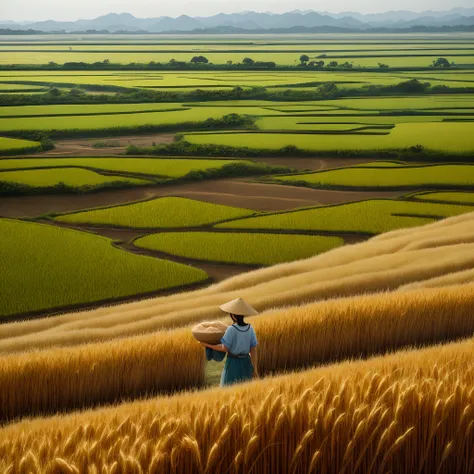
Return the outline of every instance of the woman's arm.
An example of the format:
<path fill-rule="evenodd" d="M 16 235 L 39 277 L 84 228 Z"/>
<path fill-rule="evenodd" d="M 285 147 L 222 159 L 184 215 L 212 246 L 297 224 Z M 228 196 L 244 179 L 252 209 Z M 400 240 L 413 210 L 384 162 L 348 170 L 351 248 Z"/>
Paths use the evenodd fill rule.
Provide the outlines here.
<path fill-rule="evenodd" d="M 205 347 L 221 352 L 229 352 L 229 349 L 224 345 L 223 344 L 213 345 L 201 342 L 201 344 L 204 348 Z"/>
<path fill-rule="evenodd" d="M 259 377 L 258 370 L 258 357 L 257 346 L 255 346 L 250 349 L 250 354 L 252 362 L 254 369 L 253 376 L 254 378 L 258 378 Z"/>

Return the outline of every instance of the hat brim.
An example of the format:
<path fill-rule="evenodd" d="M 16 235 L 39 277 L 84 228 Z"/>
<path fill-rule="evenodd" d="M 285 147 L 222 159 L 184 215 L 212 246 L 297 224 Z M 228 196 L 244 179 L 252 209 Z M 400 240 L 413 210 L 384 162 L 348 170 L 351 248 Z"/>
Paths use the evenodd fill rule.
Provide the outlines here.
<path fill-rule="evenodd" d="M 242 300 L 234 300 L 224 304 L 220 306 L 221 310 L 227 313 L 232 314 L 244 316 L 252 316 L 258 314 L 258 312 L 248 304 Z"/>

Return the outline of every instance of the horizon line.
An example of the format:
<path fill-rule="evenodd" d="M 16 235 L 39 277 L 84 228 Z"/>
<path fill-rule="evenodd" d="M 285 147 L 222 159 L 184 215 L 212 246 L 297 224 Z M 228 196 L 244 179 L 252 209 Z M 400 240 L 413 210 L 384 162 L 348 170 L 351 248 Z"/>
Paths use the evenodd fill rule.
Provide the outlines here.
<path fill-rule="evenodd" d="M 0 20 L 0 25 L 4 22 L 25 23 L 35 23 L 48 21 L 63 22 L 75 22 L 83 20 L 89 21 L 110 15 L 128 15 L 132 16 L 136 19 L 148 19 L 169 18 L 176 19 L 185 16 L 192 18 L 209 18 L 214 16 L 253 13 L 273 15 L 282 15 L 290 13 L 301 12 L 302 14 L 315 13 L 326 15 L 355 14 L 364 16 L 406 12 L 420 14 L 430 12 L 435 12 L 439 13 L 452 11 L 457 9 L 474 10 L 474 7 L 454 6 L 448 9 L 408 10 L 404 9 L 396 10 L 392 9 L 384 11 L 362 13 L 355 10 L 336 11 L 304 9 L 297 9 L 280 12 L 276 12 L 267 10 L 263 11 L 255 10 L 244 10 L 227 13 L 221 11 L 217 13 L 206 15 L 191 15 L 184 13 L 175 16 L 171 15 L 149 16 L 151 17 L 137 16 L 132 13 L 125 11 L 119 13 L 112 11 L 92 17 L 82 17 L 66 20 L 56 20 L 51 17 L 41 20 L 14 20 L 8 19 Z"/>

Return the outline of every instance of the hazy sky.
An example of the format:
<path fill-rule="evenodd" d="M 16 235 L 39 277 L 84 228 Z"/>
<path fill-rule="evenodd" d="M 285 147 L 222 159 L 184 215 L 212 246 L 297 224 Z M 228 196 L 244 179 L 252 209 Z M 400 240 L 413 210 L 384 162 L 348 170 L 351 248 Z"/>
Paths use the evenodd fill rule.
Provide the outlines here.
<path fill-rule="evenodd" d="M 450 0 L 383 0 L 334 0 L 295 0 L 291 2 L 283 0 L 240 0 L 236 2 L 227 2 L 218 0 L 78 0 L 0 0 L 0 20 L 14 20 L 18 21 L 51 19 L 58 20 L 74 20 L 80 18 L 91 18 L 111 12 L 127 12 L 139 17 L 178 16 L 182 14 L 193 16 L 207 16 L 222 12 L 227 13 L 247 10 L 260 11 L 270 11 L 278 13 L 296 9 L 338 12 L 351 10 L 363 13 L 380 12 L 391 10 L 403 10 L 420 11 L 429 9 L 438 10 L 445 10 L 455 7 L 473 7 L 473 0 L 457 0 L 455 4 Z"/>

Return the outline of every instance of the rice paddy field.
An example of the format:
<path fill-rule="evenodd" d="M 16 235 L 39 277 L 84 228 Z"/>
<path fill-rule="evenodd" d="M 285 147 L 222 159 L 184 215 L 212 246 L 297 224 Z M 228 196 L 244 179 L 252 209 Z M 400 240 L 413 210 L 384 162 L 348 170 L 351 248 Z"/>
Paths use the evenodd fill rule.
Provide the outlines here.
<path fill-rule="evenodd" d="M 189 103 L 90 105 L 62 105 L 5 107 L 0 112 L 0 132 L 5 134 L 54 131 L 54 133 L 95 134 L 100 131 L 125 129 L 129 131 L 141 127 L 169 130 L 189 124 L 196 124 L 196 128 L 208 119 L 219 119 L 230 113 L 253 116 L 257 130 L 239 131 L 186 132 L 184 139 L 193 144 L 272 149 L 277 150 L 291 145 L 310 152 L 342 152 L 402 149 L 419 146 L 431 151 L 449 153 L 468 153 L 474 149 L 472 129 L 474 121 L 474 96 L 467 94 L 453 97 L 445 96 L 342 99 L 308 103 L 302 105 L 264 101 L 253 101 L 247 105 L 244 101 Z"/>
<path fill-rule="evenodd" d="M 332 131 L 325 130 L 327 134 L 319 134 L 304 133 L 293 134 L 284 130 L 279 133 L 269 133 L 265 130 L 261 133 L 230 132 L 214 133 L 202 133 L 186 134 L 185 139 L 192 144 L 205 145 L 222 145 L 234 147 L 244 146 L 255 149 L 263 149 L 278 150 L 290 146 L 294 146 L 302 150 L 318 152 L 349 152 L 355 150 L 361 151 L 402 149 L 419 145 L 430 151 L 460 153 L 472 152 L 474 145 L 474 138 L 472 134 L 473 124 L 469 122 L 447 122 L 439 123 L 433 122 L 411 123 L 408 118 L 406 123 L 399 123 L 385 133 L 378 129 L 373 133 L 370 128 L 363 134 L 359 130 L 349 129 L 348 133 L 339 133 L 335 139 L 333 131 L 340 131 L 340 124 L 336 124 Z M 315 130 L 319 129 L 319 124 L 314 126 Z"/>
<path fill-rule="evenodd" d="M 101 158 L 94 157 L 86 158 L 32 158 L 4 159 L 0 160 L 0 171 L 17 170 L 29 170 L 41 168 L 85 168 L 99 171 L 134 175 L 144 175 L 167 178 L 181 178 L 193 171 L 217 169 L 242 163 L 250 167 L 254 166 L 256 171 L 271 171 L 271 167 L 248 161 L 242 161 L 226 159 L 181 159 L 159 158 L 137 158 L 113 157 Z"/>
<path fill-rule="evenodd" d="M 426 192 L 409 195 L 413 198 L 428 201 L 453 202 L 468 203 L 474 203 L 474 193 L 466 192 Z"/>
<path fill-rule="evenodd" d="M 38 117 L 16 118 L 4 118 L 0 119 L 0 131 L 10 131 L 33 130 L 37 131 L 60 130 L 90 130 L 135 127 L 150 125 L 156 126 L 161 125 L 176 125 L 186 123 L 203 121 L 209 118 L 217 119 L 225 115 L 225 110 L 217 108 L 199 108 L 191 109 L 183 108 L 179 110 L 131 114 L 108 114 L 88 116 L 73 115 L 65 117 L 55 116 L 42 117 L 38 121 Z"/>
<path fill-rule="evenodd" d="M 3 41 L 0 47 L 0 64 L 46 64 L 51 61 L 61 64 L 67 62 L 98 62 L 107 59 L 113 63 L 148 63 L 152 61 L 166 63 L 173 59 L 187 62 L 197 54 L 204 55 L 214 64 L 239 63 L 245 58 L 250 56 L 256 61 L 273 61 L 278 64 L 285 65 L 299 64 L 299 57 L 304 53 L 312 60 L 349 62 L 366 67 L 378 67 L 378 63 L 384 63 L 392 67 L 405 67 L 428 66 L 438 57 L 442 56 L 459 65 L 473 65 L 474 49 L 470 37 L 451 40 L 442 37 L 435 42 L 420 43 L 416 35 L 404 35 L 405 42 L 392 37 L 380 35 L 378 40 L 361 41 L 354 37 L 352 42 L 342 42 L 336 36 L 319 42 L 311 35 L 296 35 L 286 41 L 275 35 L 264 36 L 264 41 L 226 39 L 222 37 L 217 40 L 201 43 L 194 38 L 182 39 L 147 38 L 142 42 L 135 44 L 127 38 L 119 42 L 110 42 L 106 37 L 92 42 L 87 38 L 70 41 L 49 40 L 41 43 L 33 41 L 27 42 Z"/>
<path fill-rule="evenodd" d="M 57 217 L 54 219 L 60 222 L 138 228 L 177 228 L 196 227 L 248 216 L 256 214 L 253 210 L 235 208 L 175 197 L 166 197 L 138 203 L 70 214 Z"/>
<path fill-rule="evenodd" d="M 148 64 L 152 61 L 166 63 L 172 60 L 188 62 L 196 55 L 204 54 L 211 64 L 225 64 L 229 61 L 240 64 L 249 54 L 229 51 L 204 53 L 198 52 L 177 53 L 163 52 L 157 53 L 151 52 L 125 52 L 117 51 L 89 52 L 81 52 L 77 53 L 46 51 L 48 52 L 28 52 L 14 51 L 13 53 L 1 52 L 0 57 L 1 64 L 46 64 L 51 61 L 61 64 L 73 61 L 91 63 L 102 61 L 106 59 L 116 64 L 126 64 L 137 62 Z M 325 54 L 324 60 L 328 62 L 335 61 L 343 63 L 352 62 L 354 67 L 377 68 L 379 63 L 384 63 L 394 68 L 407 67 L 413 67 L 428 68 L 441 54 L 450 61 L 463 66 L 473 67 L 474 63 L 474 54 L 471 49 L 470 54 L 463 52 L 452 52 L 434 51 L 417 55 L 416 53 L 404 56 L 399 54 L 393 55 L 389 53 L 372 55 L 368 52 L 360 52 L 352 54 L 335 54 L 318 52 L 308 54 L 311 60 L 319 60 L 318 56 Z M 303 50 L 291 52 L 251 52 L 254 61 L 271 61 L 281 65 L 298 65 L 300 56 L 307 53 Z"/>
<path fill-rule="evenodd" d="M 472 35 L 399 35 L 302 35 L 257 37 L 75 36 L 52 35 L 26 38 L 3 37 L 0 43 L 0 96 L 16 100 L 0 107 L 0 135 L 0 146 L 7 156 L 18 145 L 18 157 L 0 159 L 0 181 L 5 184 L 3 194 L 12 194 L 12 186 L 22 186 L 22 194 L 58 192 L 63 188 L 77 193 L 65 207 L 60 202 L 42 207 L 35 218 L 52 226 L 73 226 L 115 237 L 129 251 L 157 252 L 173 259 L 240 265 L 268 265 L 303 257 L 376 233 L 428 223 L 471 210 L 470 192 L 473 181 L 469 157 L 474 150 L 473 133 L 474 113 L 474 43 Z M 279 66 L 296 66 L 302 53 L 325 63 L 322 69 L 309 71 L 305 67 L 252 70 L 152 70 L 140 65 L 190 60 L 194 55 L 205 55 L 212 64 L 234 65 L 249 57 L 256 61 L 273 61 Z M 413 165 L 401 162 L 375 161 L 378 150 L 388 156 L 412 149 L 436 155 L 446 155 L 445 163 Z M 371 92 L 373 87 L 394 86 L 413 79 L 449 88 L 427 93 L 398 91 L 380 96 Z M 253 176 L 259 187 L 245 189 L 249 196 L 213 191 L 212 178 L 230 179 L 234 187 L 240 176 Z M 253 120 L 240 130 L 200 127 L 206 121 L 235 113 Z M 36 157 L 22 156 L 21 147 L 31 143 L 23 138 L 51 137 L 58 148 Z M 181 129 L 183 146 L 207 145 L 164 157 L 152 151 L 151 144 L 168 143 Z M 32 70 L 35 64 L 105 61 L 97 70 Z M 333 200 L 330 194 L 299 199 L 289 196 L 293 183 L 300 187 L 293 193 L 315 190 L 353 190 L 355 194 Z M 188 93 L 198 90 L 216 95 L 204 98 L 146 100 L 146 94 L 167 92 Z M 293 94 L 313 92 L 321 85 L 333 84 L 341 91 L 332 98 L 299 98 Z M 372 163 L 333 165 L 323 156 L 363 156 L 367 151 Z M 258 90 L 277 95 L 264 99 L 229 96 L 225 93 L 237 87 L 244 91 Z M 322 157 L 318 162 L 293 165 L 292 150 Z M 44 100 L 11 106 L 21 100 L 22 92 L 39 94 Z M 135 189 L 128 198 L 108 193 L 113 185 Z M 453 63 L 450 68 L 431 68 L 432 61 L 443 56 Z M 272 201 L 270 208 L 279 210 L 279 202 L 287 212 L 260 212 L 262 200 Z M 157 132 L 148 139 L 148 148 L 140 148 L 139 134 Z M 277 162 L 257 156 L 276 152 L 283 157 Z M 203 182 L 200 191 L 186 189 L 185 182 Z M 139 144 L 125 157 L 127 141 L 119 136 L 126 133 L 130 144 Z M 332 62 L 353 64 L 351 68 L 326 67 Z M 74 89 L 80 91 L 70 103 L 61 103 Z M 63 147 L 61 136 L 78 138 Z M 138 66 L 108 68 L 108 64 L 133 64 Z M 108 133 L 117 137 L 114 147 L 107 142 Z M 243 146 L 249 158 L 236 158 Z M 171 135 L 163 143 L 157 130 Z M 138 249 L 140 241 L 150 243 L 146 249 Z M 94 156 L 95 139 L 101 152 Z M 134 150 L 150 156 L 133 156 Z M 185 188 L 165 188 L 179 183 Z M 445 199 L 435 193 L 451 193 Z M 289 190 L 284 198 L 281 184 Z M 172 232 L 183 228 L 194 232 Z M 411 189 L 418 194 L 404 196 Z M 7 64 L 22 66 L 12 70 Z"/>
<path fill-rule="evenodd" d="M 39 86 L 31 86 L 19 84 L 0 84 L 0 93 L 17 92 L 30 92 L 35 91 L 39 92 L 44 90 L 44 88 Z"/>
<path fill-rule="evenodd" d="M 343 244 L 343 239 L 336 237 L 266 234 L 256 233 L 234 233 L 196 232 L 176 233 L 169 233 L 153 234 L 136 240 L 134 244 L 139 247 L 197 260 L 254 265 L 271 265 L 310 257 L 334 248 Z"/>
<path fill-rule="evenodd" d="M 293 182 L 301 183 L 309 186 L 320 187 L 348 188 L 352 187 L 359 188 L 398 188 L 402 187 L 411 188 L 427 188 L 450 189 L 458 187 L 471 188 L 474 183 L 474 165 L 432 165 L 410 166 L 371 166 L 367 166 L 359 166 L 307 174 L 299 174 L 278 176 L 274 178 L 276 181 Z"/>
<path fill-rule="evenodd" d="M 23 86 L 29 88 L 43 88 L 51 85 L 70 88 L 79 86 L 86 89 L 90 86 L 111 86 L 121 88 L 139 88 L 170 91 L 191 90 L 199 88 L 210 89 L 230 89 L 238 86 L 246 88 L 263 86 L 275 91 L 290 87 L 299 90 L 309 90 L 319 83 L 336 83 L 341 87 L 362 88 L 372 85 L 394 85 L 413 78 L 436 85 L 448 85 L 452 87 L 472 87 L 474 80 L 474 73 L 470 71 L 444 73 L 435 70 L 422 73 L 412 72 L 387 72 L 335 71 L 273 71 L 269 72 L 261 71 L 248 72 L 232 71 L 225 72 L 185 71 L 176 72 L 170 71 L 119 71 L 26 71 L 0 71 L 0 85 L 8 90 L 10 87 Z"/>
<path fill-rule="evenodd" d="M 375 74 L 353 72 L 354 76 L 347 73 L 314 71 L 310 73 L 304 72 L 282 72 L 278 71 L 266 72 L 254 72 L 250 74 L 242 72 L 218 72 L 212 73 L 200 71 L 167 72 L 135 71 L 130 72 L 122 71 L 105 71 L 101 72 L 89 71 L 38 71 L 33 74 L 31 71 L 20 71 L 13 73 L 6 71 L 0 71 L 0 83 L 7 88 L 11 85 L 31 85 L 36 87 L 54 85 L 67 87 L 76 86 L 85 87 L 89 85 L 112 86 L 123 88 L 139 88 L 163 90 L 174 90 L 204 88 L 219 89 L 230 89 L 237 86 L 246 88 L 260 86 L 271 87 L 275 88 L 291 84 L 297 84 L 301 87 L 315 82 L 334 82 L 359 85 L 368 85 L 372 83 L 385 83 L 396 82 L 397 76 L 379 77 Z"/>
<path fill-rule="evenodd" d="M 40 147 L 40 143 L 32 141 L 19 139 L 0 137 L 0 155 L 3 153 L 19 153 L 26 152 L 35 150 Z"/>
<path fill-rule="evenodd" d="M 46 225 L 5 219 L 1 219 L 0 248 L 2 264 L 0 318 L 15 314 L 45 310 L 152 292 L 167 288 L 195 283 L 206 279 L 207 275 L 202 271 L 188 266 L 144 256 L 134 255 L 112 246 L 112 241 L 103 237 L 67 229 L 62 229 Z"/>
<path fill-rule="evenodd" d="M 136 112 L 165 112 L 179 110 L 183 110 L 183 104 L 121 104 L 79 105 L 69 104 L 67 105 L 30 106 L 12 107 L 5 106 L 0 108 L 0 117 L 5 118 L 18 118 L 58 116 L 91 115 L 101 115 L 126 114 Z"/>
<path fill-rule="evenodd" d="M 335 206 L 328 206 L 240 219 L 226 223 L 218 224 L 216 228 L 229 229 L 288 230 L 295 231 L 310 231 L 357 232 L 371 234 L 377 234 L 396 229 L 422 225 L 431 222 L 436 219 L 457 215 L 472 211 L 472 207 L 463 205 L 387 200 L 371 200 Z"/>
<path fill-rule="evenodd" d="M 348 35 L 56 35 L 0 36 L 0 444 L 0 471 L 10 474 L 95 473 L 272 474 L 472 473 L 473 469 L 473 400 L 474 168 L 474 36 L 470 34 Z M 217 389 L 223 364 L 205 361 L 203 348 L 191 337 L 192 326 L 207 319 L 231 322 L 218 306 L 241 296 L 259 312 L 249 319 L 258 336 L 258 359 L 252 360 L 262 379 Z M 212 63 L 205 68 L 160 70 L 149 62 L 188 61 L 201 54 Z M 236 67 L 244 58 L 275 63 L 276 68 L 243 70 Z M 325 65 L 317 71 L 299 65 L 302 53 Z M 92 70 L 50 65 L 81 61 L 96 64 Z M 437 58 L 447 58 L 450 68 L 430 67 Z M 214 121 L 234 113 L 248 119 Z"/>
<path fill-rule="evenodd" d="M 53 187 L 60 184 L 76 188 L 100 186 L 113 183 L 117 183 L 133 185 L 139 185 L 150 184 L 151 181 L 114 175 L 103 175 L 89 170 L 78 168 L 55 168 L 53 169 L 39 169 L 31 170 L 9 171 L 0 172 L 0 182 L 19 184 L 35 188 L 44 188 Z"/>

